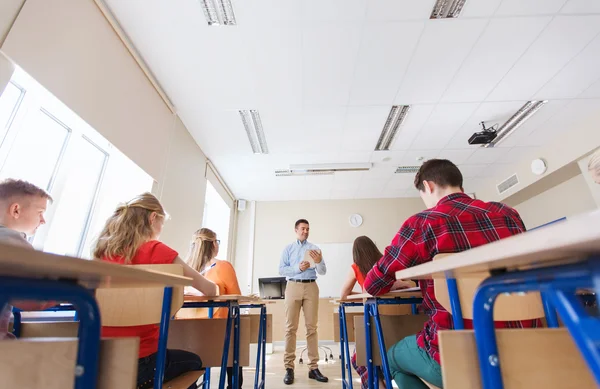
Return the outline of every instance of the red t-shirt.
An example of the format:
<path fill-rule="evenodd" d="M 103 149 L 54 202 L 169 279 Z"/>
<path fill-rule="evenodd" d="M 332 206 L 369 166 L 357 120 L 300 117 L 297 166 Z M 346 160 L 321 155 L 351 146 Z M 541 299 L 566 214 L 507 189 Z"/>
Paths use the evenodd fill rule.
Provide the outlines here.
<path fill-rule="evenodd" d="M 139 358 L 143 358 L 157 352 L 158 348 L 159 332 L 159 326 L 155 324 L 135 326 L 123 327 L 114 327 L 102 326 L 102 337 L 140 337 Z M 150 241 L 141 245 L 131 263 L 133 265 L 158 264 L 171 264 L 179 254 L 177 252 L 166 245 L 158 241 Z M 101 260 L 123 264 L 125 262 L 123 257 L 105 258 Z"/>
<path fill-rule="evenodd" d="M 363 288 L 364 284 L 365 277 L 361 272 L 357 264 L 355 263 L 354 262 L 351 266 L 355 276 L 356 281 L 357 281 L 361 288 Z"/>

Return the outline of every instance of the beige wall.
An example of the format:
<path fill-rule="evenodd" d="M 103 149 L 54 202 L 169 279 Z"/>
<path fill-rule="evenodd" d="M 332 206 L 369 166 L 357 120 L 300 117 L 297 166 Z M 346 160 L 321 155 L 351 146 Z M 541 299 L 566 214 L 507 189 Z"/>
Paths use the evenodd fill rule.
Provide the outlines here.
<path fill-rule="evenodd" d="M 533 228 L 538 226 L 563 217 L 569 217 L 596 209 L 596 205 L 588 189 L 583 175 L 579 174 L 574 177 L 551 188 L 542 193 L 523 202 L 515 206 L 525 223 L 527 228 Z"/>
<path fill-rule="evenodd" d="M 424 209 L 422 201 L 418 198 L 400 199 L 335 200 L 312 201 L 257 202 L 254 247 L 253 292 L 258 293 L 258 278 L 278 276 L 278 268 L 281 254 L 284 247 L 295 240 L 294 224 L 297 219 L 306 218 L 311 223 L 310 241 L 321 243 L 346 243 L 351 242 L 360 235 L 365 235 L 373 239 L 381 250 L 389 244 L 406 218 Z M 355 213 L 362 215 L 364 224 L 358 228 L 350 227 L 349 216 Z M 346 274 L 350 269 L 328 269 L 328 272 L 342 271 Z"/>
<path fill-rule="evenodd" d="M 10 80 L 14 70 L 14 66 L 11 61 L 10 61 L 4 56 L 2 52 L 0 52 L 0 96 Z"/>
<path fill-rule="evenodd" d="M 25 0 L 2 0 L 0 3 L 0 47 L 4 41 L 16 18 L 21 8 L 25 2 Z"/>
<path fill-rule="evenodd" d="M 600 185 L 595 182 L 592 177 L 588 170 L 588 165 L 591 158 L 592 154 L 586 156 L 578 161 L 578 165 L 587 185 L 588 188 L 596 204 L 596 206 L 600 208 Z M 593 151 L 595 152 L 600 149 L 598 149 Z"/>

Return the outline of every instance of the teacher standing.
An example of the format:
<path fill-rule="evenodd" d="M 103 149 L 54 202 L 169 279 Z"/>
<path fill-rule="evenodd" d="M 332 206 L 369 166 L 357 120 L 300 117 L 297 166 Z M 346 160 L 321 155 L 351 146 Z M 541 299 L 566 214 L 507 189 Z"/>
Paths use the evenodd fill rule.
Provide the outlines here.
<path fill-rule="evenodd" d="M 286 370 L 284 382 L 287 386 L 294 382 L 294 364 L 296 356 L 296 338 L 299 320 L 300 310 L 304 311 L 309 364 L 309 378 L 322 382 L 327 382 L 328 378 L 322 375 L 317 366 L 319 359 L 317 326 L 318 318 L 319 289 L 316 282 L 317 274 L 326 275 L 326 266 L 319 248 L 315 245 L 307 241 L 309 234 L 309 221 L 300 218 L 295 224 L 296 241 L 287 246 L 282 253 L 279 269 L 280 276 L 286 276 L 287 282 L 285 297 L 286 326 L 284 364 Z M 311 269 L 311 262 L 303 260 L 307 251 L 315 264 Z"/>

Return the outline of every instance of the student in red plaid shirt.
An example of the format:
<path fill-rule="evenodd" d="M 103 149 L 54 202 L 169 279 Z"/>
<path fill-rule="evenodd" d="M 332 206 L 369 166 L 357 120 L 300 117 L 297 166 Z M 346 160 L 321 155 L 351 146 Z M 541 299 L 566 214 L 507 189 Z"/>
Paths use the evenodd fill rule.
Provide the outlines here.
<path fill-rule="evenodd" d="M 381 295 L 387 293 L 396 281 L 395 272 L 430 261 L 439 253 L 456 253 L 524 232 L 525 226 L 517 211 L 501 203 L 474 200 L 463 192 L 463 177 L 458 167 L 448 160 L 434 159 L 424 162 L 415 177 L 415 186 L 428 209 L 407 219 L 385 251 L 383 256 L 369 272 L 364 283 L 365 290 L 372 295 Z M 423 296 L 422 308 L 429 318 L 421 332 L 403 339 L 388 350 L 388 360 L 392 376 L 400 389 L 428 389 L 420 378 L 438 387 L 443 388 L 439 354 L 438 331 L 453 328 L 451 315 L 436 300 L 432 280 L 423 280 L 419 282 Z M 534 327 L 540 325 L 539 320 L 517 322 L 496 322 L 496 328 L 515 328 Z M 465 319 L 465 328 L 472 328 L 472 323 Z"/>

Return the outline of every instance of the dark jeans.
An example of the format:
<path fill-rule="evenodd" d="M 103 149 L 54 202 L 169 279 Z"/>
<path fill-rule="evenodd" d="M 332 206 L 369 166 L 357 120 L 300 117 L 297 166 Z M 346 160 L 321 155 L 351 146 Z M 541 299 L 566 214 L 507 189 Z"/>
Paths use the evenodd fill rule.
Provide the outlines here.
<path fill-rule="evenodd" d="M 233 367 L 228 367 L 227 370 L 227 389 L 232 389 L 233 371 Z M 243 388 L 242 387 L 243 381 L 243 374 L 242 367 L 239 367 L 239 389 Z"/>
<path fill-rule="evenodd" d="M 202 368 L 202 362 L 199 356 L 193 353 L 181 350 L 167 349 L 164 380 L 165 382 L 173 379 L 187 372 L 201 370 Z M 149 389 L 153 387 L 155 372 L 157 352 L 147 357 L 138 359 L 137 389 Z M 193 384 L 187 389 L 196 389 L 197 385 Z"/>

